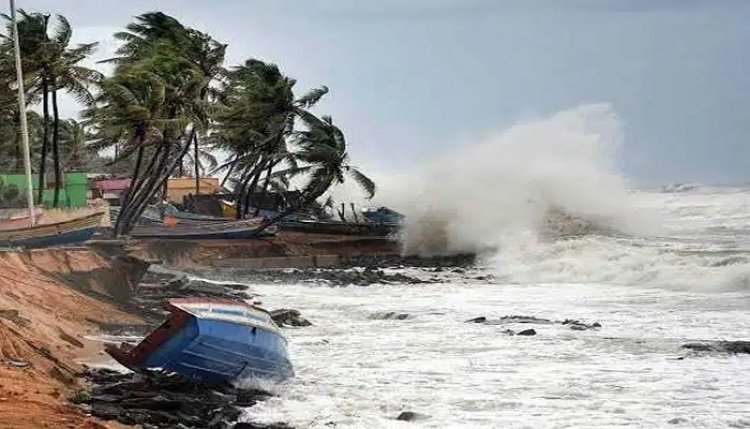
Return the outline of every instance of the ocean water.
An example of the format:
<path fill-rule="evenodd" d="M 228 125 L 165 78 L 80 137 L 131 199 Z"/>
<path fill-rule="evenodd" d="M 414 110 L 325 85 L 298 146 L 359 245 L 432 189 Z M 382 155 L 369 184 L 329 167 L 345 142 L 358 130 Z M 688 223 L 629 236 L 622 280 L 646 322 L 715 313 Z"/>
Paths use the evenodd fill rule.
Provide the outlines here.
<path fill-rule="evenodd" d="M 248 409 L 244 418 L 265 422 L 283 421 L 299 428 L 521 428 L 686 427 L 695 428 L 750 427 L 750 355 L 698 354 L 679 348 L 682 343 L 701 340 L 750 340 L 750 189 L 699 187 L 679 192 L 638 192 L 639 205 L 659 214 L 660 232 L 650 236 L 612 236 L 592 234 L 557 240 L 533 240 L 486 256 L 480 267 L 463 274 L 441 273 L 441 284 L 332 287 L 307 284 L 273 285 L 255 284 L 250 286 L 268 308 L 294 307 L 315 324 L 311 327 L 285 329 L 297 377 L 273 388 L 279 395 Z M 603 325 L 598 330 L 574 331 L 562 325 L 485 325 L 464 322 L 476 316 L 499 317 L 506 315 L 525 315 L 560 320 L 568 318 Z M 376 315 L 389 311 L 409 313 L 405 320 L 379 320 Z M 503 330 L 535 328 L 537 336 L 509 336 Z M 404 410 L 421 414 L 418 420 L 407 422 L 394 420 Z M 407 268 L 406 274 L 432 276 L 432 272 Z M 496 277 L 490 282 L 471 279 L 489 272 Z"/>

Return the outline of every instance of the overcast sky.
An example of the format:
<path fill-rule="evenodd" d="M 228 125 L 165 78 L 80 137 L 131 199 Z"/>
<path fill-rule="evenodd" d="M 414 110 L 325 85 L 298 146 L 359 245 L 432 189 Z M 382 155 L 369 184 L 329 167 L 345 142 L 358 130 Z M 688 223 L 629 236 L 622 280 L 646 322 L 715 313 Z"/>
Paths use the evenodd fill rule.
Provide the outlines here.
<path fill-rule="evenodd" d="M 139 13 L 159 9 L 229 44 L 228 64 L 238 63 L 251 56 L 278 63 L 287 74 L 298 79 L 299 91 L 325 83 L 332 91 L 318 111 L 331 114 L 347 133 L 355 158 L 382 171 L 408 169 L 478 135 L 506 127 L 525 117 L 549 114 L 590 102 L 610 102 L 624 122 L 625 144 L 620 164 L 625 175 L 646 183 L 680 181 L 723 182 L 750 181 L 750 0 L 370 0 L 263 1 L 241 0 L 17 0 L 18 7 L 64 14 L 74 26 L 75 41 L 101 41 L 100 58 L 109 55 L 116 48 L 111 35 Z M 73 106 L 66 102 L 66 111 L 72 114 Z"/>

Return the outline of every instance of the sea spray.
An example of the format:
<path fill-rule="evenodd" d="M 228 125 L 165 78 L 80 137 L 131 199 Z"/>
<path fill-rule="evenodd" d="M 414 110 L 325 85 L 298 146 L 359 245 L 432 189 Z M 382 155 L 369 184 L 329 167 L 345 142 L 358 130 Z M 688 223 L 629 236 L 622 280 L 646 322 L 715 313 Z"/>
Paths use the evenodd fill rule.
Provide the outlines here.
<path fill-rule="evenodd" d="M 644 228 L 643 216 L 632 202 L 633 196 L 628 190 L 627 181 L 615 172 L 615 163 L 621 140 L 620 120 L 608 104 L 591 104 L 557 113 L 549 117 L 526 121 L 494 135 L 475 145 L 462 146 L 429 164 L 420 179 L 410 184 L 409 189 L 414 196 L 404 208 L 408 218 L 404 233 L 404 249 L 406 253 L 433 255 L 494 250 L 519 240 L 537 239 L 552 209 L 581 218 L 595 219 L 605 227 L 627 233 L 638 232 Z"/>

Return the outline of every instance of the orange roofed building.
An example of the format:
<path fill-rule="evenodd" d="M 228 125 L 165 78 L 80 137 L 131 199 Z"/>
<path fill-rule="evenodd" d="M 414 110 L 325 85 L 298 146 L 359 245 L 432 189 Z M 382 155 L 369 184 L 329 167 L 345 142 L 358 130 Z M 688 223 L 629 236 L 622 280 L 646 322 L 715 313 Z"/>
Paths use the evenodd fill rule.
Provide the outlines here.
<path fill-rule="evenodd" d="M 196 195 L 196 185 L 195 178 L 189 177 L 181 177 L 179 178 L 172 178 L 168 179 L 167 190 L 167 201 L 173 204 L 183 204 L 183 198 L 189 194 Z M 200 178 L 199 187 L 200 194 L 215 194 L 219 192 L 220 186 L 219 179 L 210 177 Z"/>

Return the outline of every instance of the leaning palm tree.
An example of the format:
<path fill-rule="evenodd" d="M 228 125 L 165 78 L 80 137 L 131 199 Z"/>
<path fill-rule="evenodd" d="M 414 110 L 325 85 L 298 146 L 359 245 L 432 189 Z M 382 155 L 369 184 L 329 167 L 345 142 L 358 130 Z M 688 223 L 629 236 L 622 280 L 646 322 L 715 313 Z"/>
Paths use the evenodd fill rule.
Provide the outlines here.
<path fill-rule="evenodd" d="M 290 171 L 284 171 L 276 173 L 278 175 L 305 176 L 305 183 L 301 189 L 299 198 L 285 210 L 276 216 L 265 221 L 254 231 L 258 234 L 268 227 L 282 220 L 290 214 L 313 202 L 324 195 L 331 187 L 345 183 L 347 177 L 354 180 L 366 194 L 367 199 L 372 198 L 376 191 L 376 184 L 358 169 L 350 164 L 346 140 L 343 133 L 333 122 L 330 116 L 317 117 L 309 113 L 304 113 L 300 116 L 307 129 L 294 133 L 293 143 L 298 149 L 293 156 L 301 164 Z"/>
<path fill-rule="evenodd" d="M 209 84 L 204 71 L 186 48 L 192 30 L 183 26 L 173 18 L 160 13 L 140 15 L 125 31 L 116 35 L 123 43 L 118 51 L 118 57 L 109 60 L 116 64 L 114 76 L 103 81 L 101 93 L 88 115 L 101 138 L 94 140 L 95 145 L 117 144 L 122 148 L 115 162 L 137 153 L 132 186 L 127 195 L 115 227 L 116 235 L 125 234 L 132 228 L 142 212 L 160 188 L 165 198 L 167 180 L 171 176 L 194 143 L 195 136 L 204 131 L 208 123 L 206 106 L 202 96 Z M 141 160 L 146 153 L 149 157 L 144 170 Z"/>
<path fill-rule="evenodd" d="M 276 65 L 252 59 L 229 71 L 225 83 L 221 89 L 219 99 L 224 107 L 216 114 L 214 126 L 216 133 L 212 140 L 215 146 L 231 154 L 229 161 L 221 165 L 218 170 L 236 178 L 235 197 L 238 203 L 237 217 L 248 214 L 252 194 L 259 191 L 266 192 L 274 169 L 282 167 L 294 168 L 294 157 L 289 156 L 287 141 L 293 134 L 296 121 L 324 96 L 329 91 L 325 86 L 313 90 L 296 99 L 294 93 L 295 80 L 283 75 Z"/>

